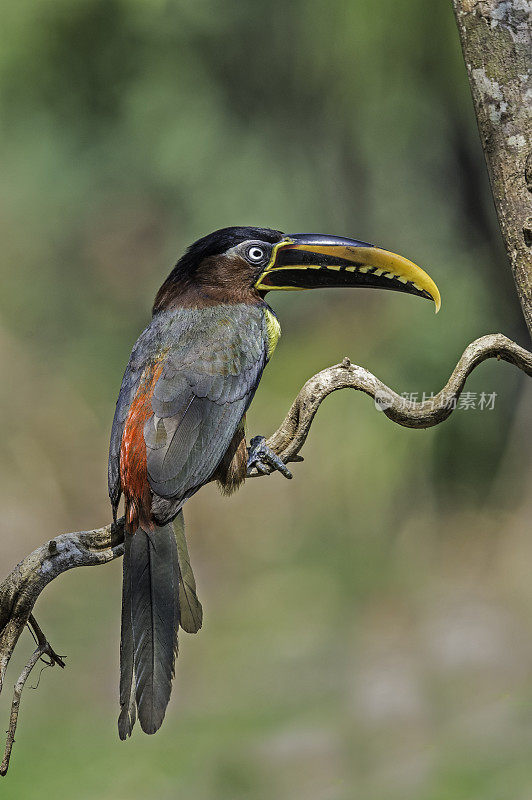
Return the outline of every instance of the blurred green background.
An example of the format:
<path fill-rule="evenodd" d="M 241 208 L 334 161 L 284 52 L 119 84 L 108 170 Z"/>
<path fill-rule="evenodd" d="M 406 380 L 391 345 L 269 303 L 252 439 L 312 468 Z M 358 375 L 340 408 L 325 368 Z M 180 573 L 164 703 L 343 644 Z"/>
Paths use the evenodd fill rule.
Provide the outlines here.
<path fill-rule="evenodd" d="M 0 438 L 1 572 L 57 532 L 96 527 L 110 519 L 106 482 L 107 441 L 120 381 L 133 342 L 147 322 L 154 293 L 187 243 L 216 228 L 236 224 L 354 236 L 402 252 L 429 270 L 444 296 L 441 314 L 419 299 L 392 293 L 324 291 L 270 296 L 284 333 L 249 414 L 249 433 L 268 433 L 276 427 L 304 379 L 348 354 L 400 392 L 437 392 L 469 340 L 499 330 L 526 345 L 527 339 L 495 219 L 455 25 L 448 0 L 349 0 L 239 3 L 148 0 L 3 0 L 0 75 L 2 293 L 0 303 L 3 432 Z M 45 591 L 36 615 L 58 652 L 68 654 L 67 670 L 46 670 L 37 690 L 25 693 L 10 774 L 0 785 L 4 800 L 45 796 L 108 800 L 145 798 L 337 800 L 524 800 L 532 796 L 532 540 L 530 536 L 530 390 L 515 368 L 491 361 L 474 372 L 467 389 L 497 394 L 494 410 L 458 410 L 447 423 L 428 432 L 403 429 L 385 419 L 365 396 L 343 391 L 329 398 L 320 411 L 291 483 L 277 475 L 249 484 L 228 501 L 210 485 L 186 505 L 189 544 L 205 612 L 205 626 L 196 638 L 182 634 L 176 686 L 164 726 L 158 735 L 119 742 L 116 731 L 121 564 L 68 573 Z M 33 647 L 29 633 L 20 643 L 8 684 Z M 5 694 L 0 710 L 6 725 L 10 698 Z"/>

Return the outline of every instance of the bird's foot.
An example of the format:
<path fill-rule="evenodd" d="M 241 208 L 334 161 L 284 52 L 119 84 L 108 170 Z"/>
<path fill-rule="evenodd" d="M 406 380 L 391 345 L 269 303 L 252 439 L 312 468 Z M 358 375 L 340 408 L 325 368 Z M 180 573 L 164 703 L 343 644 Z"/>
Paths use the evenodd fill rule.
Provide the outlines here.
<path fill-rule="evenodd" d="M 265 437 L 261 436 L 255 436 L 250 441 L 250 445 L 248 449 L 247 477 L 251 477 L 258 472 L 258 473 L 266 475 L 274 471 L 279 471 L 286 479 L 292 479 L 292 474 L 284 463 L 280 458 L 266 443 Z"/>

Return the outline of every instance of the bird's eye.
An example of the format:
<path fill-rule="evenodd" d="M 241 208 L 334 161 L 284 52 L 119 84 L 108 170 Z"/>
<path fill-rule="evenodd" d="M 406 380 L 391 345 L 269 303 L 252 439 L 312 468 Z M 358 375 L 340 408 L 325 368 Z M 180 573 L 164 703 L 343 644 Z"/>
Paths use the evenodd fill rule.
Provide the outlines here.
<path fill-rule="evenodd" d="M 264 259 L 265 255 L 265 251 L 260 247 L 256 246 L 252 246 L 247 249 L 246 255 L 251 262 L 256 263 L 260 262 Z"/>

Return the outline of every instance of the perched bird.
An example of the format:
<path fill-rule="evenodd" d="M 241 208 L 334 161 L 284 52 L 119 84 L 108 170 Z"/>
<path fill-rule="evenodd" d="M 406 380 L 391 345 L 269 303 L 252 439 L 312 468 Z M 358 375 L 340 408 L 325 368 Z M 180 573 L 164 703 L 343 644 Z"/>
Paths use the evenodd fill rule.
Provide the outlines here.
<path fill-rule="evenodd" d="M 280 324 L 264 297 L 271 290 L 298 290 L 327 287 L 373 287 L 404 292 L 433 300 L 437 311 L 441 301 L 437 287 L 425 272 L 403 257 L 360 241 L 325 235 L 287 234 L 267 228 L 233 227 L 219 230 L 195 242 L 177 263 L 157 293 L 151 321 L 134 346 L 120 389 L 112 428 L 109 457 L 109 493 L 115 519 L 122 494 L 125 506 L 125 533 L 120 660 L 120 699 L 119 736 L 123 739 L 130 735 L 137 713 L 143 732 L 154 733 L 161 725 L 170 696 L 179 628 L 196 633 L 202 624 L 202 613 L 186 548 L 182 507 L 186 501 L 210 480 L 216 480 L 227 495 L 241 485 L 250 469 L 268 466 L 291 478 L 288 468 L 267 446 L 264 437 L 255 437 L 247 448 L 243 421 L 265 367 L 274 352 L 280 333 Z"/>

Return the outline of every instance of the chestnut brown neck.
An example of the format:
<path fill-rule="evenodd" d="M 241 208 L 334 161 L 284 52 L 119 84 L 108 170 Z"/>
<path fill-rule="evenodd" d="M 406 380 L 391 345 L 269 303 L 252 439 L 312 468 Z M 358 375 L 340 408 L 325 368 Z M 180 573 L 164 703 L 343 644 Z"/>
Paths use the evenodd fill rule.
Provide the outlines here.
<path fill-rule="evenodd" d="M 206 307 L 215 305 L 245 303 L 255 305 L 261 303 L 262 299 L 257 289 L 253 287 L 248 265 L 242 261 L 221 256 L 214 256 L 203 260 L 193 275 L 181 275 L 176 269 L 172 272 L 157 293 L 153 308 L 153 313 L 177 307 Z"/>

